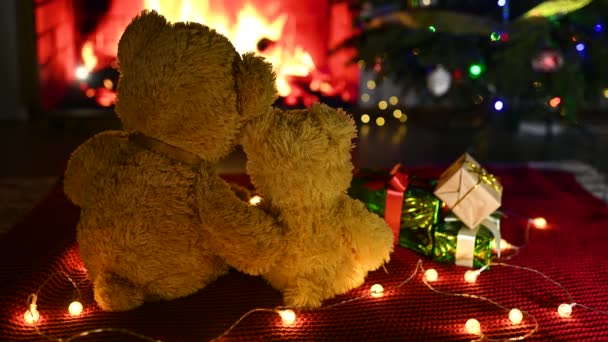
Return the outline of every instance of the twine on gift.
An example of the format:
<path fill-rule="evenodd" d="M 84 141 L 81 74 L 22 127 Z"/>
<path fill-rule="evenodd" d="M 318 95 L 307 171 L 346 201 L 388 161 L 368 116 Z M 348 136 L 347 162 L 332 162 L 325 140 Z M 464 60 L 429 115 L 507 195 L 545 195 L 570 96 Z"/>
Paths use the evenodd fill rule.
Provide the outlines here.
<path fill-rule="evenodd" d="M 394 240 L 394 244 L 397 244 L 399 240 L 402 210 L 403 206 L 405 189 L 406 191 L 408 184 L 408 175 L 405 173 L 400 171 L 401 164 L 396 164 L 393 168 L 390 173 L 392 176 L 389 182 L 387 190 L 385 206 L 385 220 L 387 224 L 392 229 Z"/>

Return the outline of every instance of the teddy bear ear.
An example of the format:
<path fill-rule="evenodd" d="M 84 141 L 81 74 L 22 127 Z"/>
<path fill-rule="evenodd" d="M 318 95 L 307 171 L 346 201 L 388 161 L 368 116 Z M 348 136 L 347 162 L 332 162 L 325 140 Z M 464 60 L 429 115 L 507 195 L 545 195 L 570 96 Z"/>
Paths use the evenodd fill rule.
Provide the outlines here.
<path fill-rule="evenodd" d="M 271 64 L 265 61 L 263 58 L 255 56 L 253 52 L 243 54 L 242 59 L 237 62 L 236 75 L 236 79 L 241 112 L 246 117 L 253 118 L 267 112 L 269 107 L 274 103 L 278 96 L 275 83 L 276 77 Z"/>
<path fill-rule="evenodd" d="M 164 28 L 168 26 L 166 19 L 155 11 L 144 10 L 137 16 L 136 16 L 126 28 L 119 41 L 118 48 L 118 61 L 121 68 L 127 67 L 130 62 L 135 60 L 142 50 L 154 39 L 161 33 Z"/>
<path fill-rule="evenodd" d="M 322 129 L 331 137 L 336 140 L 350 143 L 351 140 L 356 137 L 357 131 L 355 123 L 351 115 L 340 109 L 333 108 L 325 104 L 317 103 L 310 108 L 311 113 L 316 117 Z"/>

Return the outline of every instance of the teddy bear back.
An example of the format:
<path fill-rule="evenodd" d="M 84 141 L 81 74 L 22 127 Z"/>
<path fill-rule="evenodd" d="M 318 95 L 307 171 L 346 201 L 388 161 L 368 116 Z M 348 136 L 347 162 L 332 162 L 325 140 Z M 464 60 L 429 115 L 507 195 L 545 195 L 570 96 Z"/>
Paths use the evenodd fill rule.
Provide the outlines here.
<path fill-rule="evenodd" d="M 277 109 L 253 121 L 245 130 L 242 146 L 248 155 L 247 170 L 255 186 L 272 205 L 281 208 L 291 208 L 305 206 L 332 206 L 339 197 L 345 194 L 350 184 L 353 166 L 351 160 L 352 139 L 356 136 L 356 130 L 352 118 L 343 111 L 321 104 L 315 104 L 309 109 L 282 111 Z"/>
<path fill-rule="evenodd" d="M 168 23 L 165 18 L 155 12 L 144 11 L 129 24 L 121 38 L 118 47 L 118 58 L 120 73 L 116 109 L 125 129 L 130 132 L 137 131 L 169 144 L 196 154 L 203 159 L 215 161 L 229 153 L 236 143 L 236 138 L 244 121 L 239 112 L 235 67 L 240 57 L 228 39 L 206 26 L 195 23 Z"/>

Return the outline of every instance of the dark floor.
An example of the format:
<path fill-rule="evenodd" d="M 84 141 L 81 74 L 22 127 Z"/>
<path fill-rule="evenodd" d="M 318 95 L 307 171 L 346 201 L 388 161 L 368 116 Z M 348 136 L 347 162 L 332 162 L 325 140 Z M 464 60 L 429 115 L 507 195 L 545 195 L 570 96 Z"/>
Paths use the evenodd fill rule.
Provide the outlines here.
<path fill-rule="evenodd" d="M 383 128 L 375 125 L 359 125 L 359 136 L 354 154 L 354 162 L 357 167 L 387 168 L 398 162 L 411 166 L 423 164 L 448 164 L 466 150 L 483 164 L 529 162 L 527 161 L 566 160 L 582 161 L 605 173 L 608 172 L 608 120 L 604 122 L 584 123 L 578 127 L 555 126 L 553 138 L 546 134 L 544 123 L 522 122 L 519 130 L 513 133 L 497 123 L 492 123 L 480 128 L 474 127 L 465 120 L 430 120 L 423 118 L 411 118 L 407 124 L 402 124 L 395 119 L 389 120 Z M 88 114 L 61 116 L 52 116 L 27 122 L 0 121 L 0 156 L 3 162 L 0 172 L 0 178 L 29 177 L 57 177 L 62 174 L 70 152 L 91 135 L 102 130 L 118 128 L 120 124 L 113 115 L 107 113 L 94 115 Z M 230 173 L 244 172 L 244 154 L 238 150 L 221 164 L 220 171 Z"/>

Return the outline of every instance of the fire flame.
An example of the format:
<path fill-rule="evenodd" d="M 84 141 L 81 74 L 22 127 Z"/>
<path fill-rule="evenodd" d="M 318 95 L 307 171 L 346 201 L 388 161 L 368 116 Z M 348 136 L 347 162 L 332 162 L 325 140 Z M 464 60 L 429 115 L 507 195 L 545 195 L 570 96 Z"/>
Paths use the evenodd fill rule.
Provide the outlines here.
<path fill-rule="evenodd" d="M 245 4 L 238 14 L 235 22 L 232 24 L 227 11 L 211 9 L 209 1 L 184 0 L 180 1 L 146 0 L 145 9 L 155 10 L 172 22 L 183 21 L 199 22 L 213 28 L 231 40 L 238 52 L 242 53 L 258 50 L 258 43 L 263 40 L 269 42 L 269 46 L 258 53 L 273 64 L 277 77 L 276 83 L 279 95 L 286 97 L 293 92 L 289 80 L 292 76 L 307 77 L 315 68 L 315 64 L 310 54 L 297 44 L 290 44 L 293 40 L 295 32 L 290 32 L 286 27 L 288 16 L 280 13 L 275 19 L 268 19 L 250 4 Z"/>

